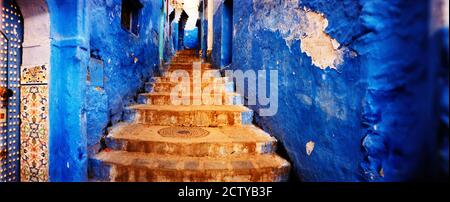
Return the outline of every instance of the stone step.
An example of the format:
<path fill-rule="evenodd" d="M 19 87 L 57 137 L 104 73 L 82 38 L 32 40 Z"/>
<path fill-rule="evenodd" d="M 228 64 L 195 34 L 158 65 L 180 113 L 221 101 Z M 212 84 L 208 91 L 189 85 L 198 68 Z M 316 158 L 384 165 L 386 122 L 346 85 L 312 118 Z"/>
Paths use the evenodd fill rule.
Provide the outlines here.
<path fill-rule="evenodd" d="M 179 63 L 194 62 L 198 62 L 202 61 L 200 59 L 196 57 L 184 56 L 177 56 L 173 58 L 172 57 L 171 63 Z"/>
<path fill-rule="evenodd" d="M 107 146 L 114 150 L 157 154 L 176 155 L 191 157 L 228 157 L 244 155 L 271 154 L 275 152 L 276 148 L 276 139 L 272 137 L 262 130 L 254 126 L 228 127 L 220 127 L 214 128 L 206 127 L 202 128 L 192 127 L 178 127 L 156 126 L 151 126 L 140 124 L 118 124 L 106 139 Z"/>
<path fill-rule="evenodd" d="M 285 160 L 275 155 L 241 155 L 237 157 L 226 158 L 196 157 L 175 156 L 141 153 L 118 151 L 102 152 L 90 160 L 89 177 L 97 181 L 130 182 L 278 182 L 287 180 L 290 168 L 290 164 Z"/>
<path fill-rule="evenodd" d="M 146 104 L 144 105 L 136 105 L 128 108 L 129 112 L 127 113 L 127 120 L 132 120 L 136 123 L 151 125 L 173 126 L 211 127 L 226 126 L 236 126 L 252 124 L 253 116 L 253 111 L 246 107 L 238 105 L 150 105 Z"/>
<path fill-rule="evenodd" d="M 179 55 L 188 56 L 195 56 L 196 50 L 179 50 L 181 51 L 177 51 L 176 56 L 181 56 Z"/>
<path fill-rule="evenodd" d="M 204 99 L 202 94 L 197 95 L 192 93 L 188 96 L 183 96 L 182 94 L 178 94 L 177 98 L 183 99 L 188 99 L 192 105 L 193 104 L 198 103 L 193 101 L 197 101 L 202 105 L 208 104 L 211 105 L 243 105 L 243 96 L 236 93 L 211 94 L 207 97 L 208 101 L 203 102 Z M 171 92 L 153 92 L 151 93 L 144 93 L 139 95 L 140 104 L 163 105 L 173 105 L 171 98 L 172 94 Z M 217 101 L 217 99 L 220 100 L 221 101 Z"/>
<path fill-rule="evenodd" d="M 189 68 L 174 67 L 170 67 L 165 70 L 168 71 L 173 71 L 178 70 L 191 71 L 191 73 L 194 69 L 193 70 L 192 66 L 189 66 Z M 208 71 L 216 71 L 220 72 L 220 70 L 207 67 L 203 67 L 199 69 L 196 70 L 200 70 L 203 75 L 203 72 Z"/>
<path fill-rule="evenodd" d="M 235 83 L 229 82 L 222 83 L 220 82 L 206 82 L 202 83 L 196 82 L 185 82 L 187 83 L 181 82 L 178 83 L 174 82 L 157 82 L 155 83 L 147 83 L 146 86 L 147 92 L 163 92 L 170 93 L 176 86 L 180 85 L 184 85 L 188 86 L 192 93 L 195 87 L 199 86 L 201 90 L 203 90 L 207 88 L 213 89 L 218 92 L 228 92 L 230 93 L 235 91 L 234 84 Z"/>
<path fill-rule="evenodd" d="M 222 77 L 220 70 L 214 69 L 209 69 L 207 70 L 203 70 L 195 72 L 195 73 L 199 73 L 198 75 L 202 76 L 203 75 L 207 75 L 205 74 L 208 70 L 208 76 L 218 78 L 218 77 Z M 163 76 L 167 77 L 171 77 L 174 72 L 176 71 L 180 71 L 180 69 L 170 69 L 163 73 Z M 185 71 L 189 77 L 193 77 L 194 75 L 194 70 L 190 69 L 185 69 L 187 70 L 183 70 L 181 71 Z M 182 74 L 175 75 L 178 77 L 184 76 L 184 73 Z"/>
<path fill-rule="evenodd" d="M 187 70 L 191 69 L 192 70 L 194 66 L 194 63 L 192 62 L 184 62 L 182 63 L 172 63 L 168 65 L 169 69 L 180 69 Z M 201 69 L 212 69 L 212 65 L 208 63 L 203 63 L 200 65 Z"/>
<path fill-rule="evenodd" d="M 152 80 L 152 82 L 156 83 L 159 82 L 171 82 L 171 77 L 165 76 L 161 76 L 163 77 L 154 77 Z M 219 77 L 215 78 L 210 78 L 208 82 L 213 82 L 215 80 L 221 80 L 225 82 L 232 82 L 232 79 L 229 77 Z M 198 81 L 193 79 L 195 78 L 191 77 L 190 76 L 190 81 L 193 82 L 200 82 Z M 204 83 L 203 80 L 202 83 Z"/>
<path fill-rule="evenodd" d="M 229 82 L 227 78 L 219 77 L 221 78 L 216 78 L 216 82 L 211 79 L 207 81 L 202 82 L 199 78 L 198 82 L 197 80 L 190 79 L 188 82 L 184 83 L 180 81 L 181 82 L 171 82 L 170 79 L 159 79 L 156 81 L 147 82 L 145 85 L 145 91 L 148 92 L 171 92 L 173 88 L 180 84 L 183 84 L 191 86 L 190 87 L 191 92 L 194 92 L 194 86 L 200 86 L 202 90 L 208 87 L 219 87 L 219 91 L 220 90 L 224 89 L 225 92 L 235 92 L 234 83 L 230 81 Z M 224 85 L 223 88 L 218 86 L 222 86 L 220 85 Z"/>
<path fill-rule="evenodd" d="M 192 52 L 191 51 L 187 52 L 179 52 L 174 55 L 174 57 L 178 57 L 182 56 L 187 57 L 196 57 L 198 56 L 194 53 L 196 52 Z"/>

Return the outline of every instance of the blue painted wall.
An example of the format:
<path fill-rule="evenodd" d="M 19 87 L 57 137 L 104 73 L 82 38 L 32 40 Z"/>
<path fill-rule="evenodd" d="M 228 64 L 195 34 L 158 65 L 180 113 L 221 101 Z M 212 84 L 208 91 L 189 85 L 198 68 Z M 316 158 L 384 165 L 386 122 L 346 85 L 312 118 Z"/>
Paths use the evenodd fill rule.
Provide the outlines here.
<path fill-rule="evenodd" d="M 198 34 L 199 31 L 198 28 L 195 28 L 191 30 L 185 30 L 184 37 L 184 45 L 185 49 L 198 49 L 199 47 L 198 48 L 199 43 Z"/>
<path fill-rule="evenodd" d="M 214 32 L 213 39 L 213 47 L 212 60 L 212 64 L 217 67 L 223 68 L 231 64 L 233 51 L 232 47 L 233 41 L 233 0 L 219 1 L 216 0 L 215 5 L 218 7 L 213 17 L 214 24 L 213 31 Z"/>
<path fill-rule="evenodd" d="M 172 25 L 172 41 L 173 41 L 172 43 L 174 47 L 174 50 L 177 51 L 179 47 L 178 42 L 179 38 L 178 33 L 179 35 L 178 31 L 179 27 L 178 28 L 179 24 L 176 22 L 175 21 Z"/>
<path fill-rule="evenodd" d="M 211 61 L 212 65 L 218 68 L 224 67 L 221 64 L 221 53 L 222 47 L 221 49 L 222 39 L 222 12 L 223 14 L 222 8 L 222 4 L 218 0 L 214 1 L 214 6 L 219 8 L 214 12 L 213 17 L 213 47 L 211 55 Z M 245 10 L 247 9 L 245 8 L 241 8 Z"/>
<path fill-rule="evenodd" d="M 104 70 L 103 86 L 88 85 L 86 100 L 88 144 L 89 152 L 91 155 L 98 151 L 101 137 L 107 133 L 106 128 L 114 124 L 123 119 L 124 108 L 132 104 L 136 103 L 136 94 L 144 90 L 144 83 L 152 77 L 159 64 L 158 51 L 160 14 L 162 3 L 161 1 L 145 0 L 140 1 L 143 5 L 140 18 L 140 28 L 138 36 L 133 35 L 121 27 L 121 0 L 90 0 L 90 50 L 103 60 Z"/>
<path fill-rule="evenodd" d="M 124 119 L 124 108 L 137 102 L 137 93 L 144 91 L 144 85 L 153 75 L 159 64 L 159 27 L 162 1 L 146 0 L 139 0 L 143 5 L 141 12 L 138 36 L 132 34 L 121 27 L 121 0 L 47 0 L 51 18 L 52 42 L 51 61 L 50 102 L 50 120 L 49 155 L 50 181 L 87 181 L 87 166 L 89 157 L 95 154 L 101 147 L 101 139 L 107 132 L 107 128 Z M 170 38 L 166 40 L 170 45 Z"/>
<path fill-rule="evenodd" d="M 220 61 L 222 67 L 225 66 L 230 65 L 232 61 L 232 56 L 233 26 L 233 1 L 231 0 L 225 0 L 223 4 L 222 5 L 222 31 L 221 38 L 222 36 L 221 45 L 221 57 Z"/>
<path fill-rule="evenodd" d="M 414 179 L 420 176 L 426 177 L 430 171 L 428 166 L 435 147 L 434 127 L 433 122 L 437 118 L 431 113 L 434 102 L 430 93 L 433 78 L 427 65 L 428 1 L 414 2 L 404 1 L 344 0 L 323 2 L 319 0 L 303 1 L 291 9 L 308 8 L 315 12 L 323 13 L 330 23 L 325 32 L 348 49 L 344 56 L 344 62 L 336 69 L 321 69 L 313 65 L 310 57 L 300 50 L 301 41 L 297 39 L 289 47 L 280 32 L 262 28 L 266 22 L 254 17 L 262 12 L 261 3 L 256 4 L 250 1 L 234 1 L 234 25 L 236 32 L 233 41 L 233 60 L 232 69 L 275 69 L 279 71 L 279 102 L 278 113 L 271 117 L 256 116 L 256 123 L 266 131 L 276 136 L 287 153 L 299 178 L 304 181 L 385 181 Z M 214 16 L 214 29 L 213 66 L 222 67 L 221 59 L 222 35 L 222 4 L 219 4 Z M 271 12 L 280 12 L 289 8 L 281 7 L 279 2 L 264 2 L 271 5 Z M 300 23 L 294 18 L 284 18 L 281 24 L 287 27 L 296 26 Z M 315 148 L 310 156 L 305 152 L 305 145 L 310 141 L 315 142 Z M 251 106 L 256 112 L 262 106 Z"/>
<path fill-rule="evenodd" d="M 437 101 L 434 111 L 435 115 L 439 117 L 438 124 L 438 136 L 437 140 L 439 149 L 436 159 L 438 163 L 435 167 L 439 168 L 439 172 L 436 175 L 437 178 L 441 178 L 442 181 L 447 181 L 449 174 L 449 28 L 448 27 L 442 27 L 435 31 L 431 36 L 430 52 L 429 53 L 431 60 L 430 67 L 434 67 L 435 73 L 437 76 L 434 91 L 435 89 L 435 98 Z"/>
<path fill-rule="evenodd" d="M 50 181 L 87 181 L 87 153 L 86 114 L 84 109 L 85 103 L 84 101 L 86 93 L 86 69 L 89 58 L 89 30 L 87 24 L 89 18 L 86 14 L 88 5 L 86 0 L 47 0 L 50 15 L 51 27 L 51 55 L 50 68 L 49 98 L 50 133 L 49 136 L 49 175 Z"/>
<path fill-rule="evenodd" d="M 369 1 L 359 1 L 362 8 L 361 22 L 367 33 L 362 36 L 358 37 L 353 48 L 358 52 L 362 67 L 367 69 L 367 81 L 368 85 L 364 99 L 364 112 L 362 117 L 366 135 L 363 141 L 366 160 L 362 165 L 365 179 L 379 181 L 391 181 L 421 179 L 430 177 L 430 169 L 434 167 L 434 150 L 436 146 L 436 124 L 437 118 L 433 112 L 434 102 L 432 89 L 434 85 L 434 69 L 429 67 L 428 49 L 429 1 L 412 2 L 406 1 L 395 2 Z M 392 13 L 386 16 L 386 10 L 398 10 L 403 15 L 397 16 Z"/>
<path fill-rule="evenodd" d="M 207 48 L 208 30 L 208 23 L 206 19 L 202 19 L 201 21 L 202 25 L 201 42 L 202 58 L 206 60 L 207 56 Z"/>

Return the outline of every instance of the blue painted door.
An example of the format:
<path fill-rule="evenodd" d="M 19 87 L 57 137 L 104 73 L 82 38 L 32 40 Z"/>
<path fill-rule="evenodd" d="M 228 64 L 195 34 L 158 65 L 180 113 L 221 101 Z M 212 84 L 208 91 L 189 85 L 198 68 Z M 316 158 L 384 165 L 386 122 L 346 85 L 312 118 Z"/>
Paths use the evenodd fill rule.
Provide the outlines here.
<path fill-rule="evenodd" d="M 14 0 L 3 0 L 1 7 L 0 54 L 0 90 L 3 94 L 0 97 L 0 182 L 12 182 L 20 180 L 20 119 L 20 72 L 22 49 L 21 45 L 23 40 L 23 19 L 20 10 Z"/>

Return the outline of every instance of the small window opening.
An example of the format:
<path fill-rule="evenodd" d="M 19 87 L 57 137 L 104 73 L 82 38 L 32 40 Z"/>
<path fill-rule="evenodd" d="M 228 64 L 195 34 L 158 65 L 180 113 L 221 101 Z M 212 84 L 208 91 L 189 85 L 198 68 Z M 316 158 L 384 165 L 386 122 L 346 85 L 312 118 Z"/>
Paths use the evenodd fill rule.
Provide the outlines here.
<path fill-rule="evenodd" d="M 121 23 L 123 28 L 131 33 L 135 35 L 139 35 L 139 24 L 140 12 L 143 6 L 139 1 L 140 0 L 122 0 L 122 6 Z"/>

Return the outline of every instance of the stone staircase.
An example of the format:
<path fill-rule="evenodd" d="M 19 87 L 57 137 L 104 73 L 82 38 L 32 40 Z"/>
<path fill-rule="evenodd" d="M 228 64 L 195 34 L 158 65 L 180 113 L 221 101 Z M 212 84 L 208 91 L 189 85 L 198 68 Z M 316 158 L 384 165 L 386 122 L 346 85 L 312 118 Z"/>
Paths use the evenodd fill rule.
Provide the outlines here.
<path fill-rule="evenodd" d="M 243 106 L 243 98 L 234 92 L 234 84 L 224 77 L 214 78 L 216 82 L 212 81 L 199 82 L 197 86 L 194 81 L 188 83 L 192 89 L 196 86 L 203 89 L 210 85 L 219 85 L 211 96 L 218 94 L 222 95 L 222 103 L 217 103 L 197 105 L 172 105 L 170 94 L 173 88 L 181 82 L 171 82 L 169 76 L 172 71 L 179 69 L 188 71 L 192 75 L 193 62 L 199 62 L 192 50 L 184 50 L 178 52 L 172 60 L 168 70 L 164 76 L 156 78 L 154 82 L 148 84 L 149 92 L 140 95 L 143 104 L 130 107 L 134 117 L 128 122 L 119 124 L 112 129 L 106 140 L 109 149 L 98 154 L 89 162 L 89 176 L 92 181 L 148 182 L 262 182 L 287 181 L 291 164 L 275 154 L 276 146 L 276 140 L 264 131 L 252 125 L 253 111 Z M 211 69 L 211 65 L 203 63 L 200 69 L 205 70 Z M 191 93 L 186 99 L 193 101 L 199 97 Z"/>

